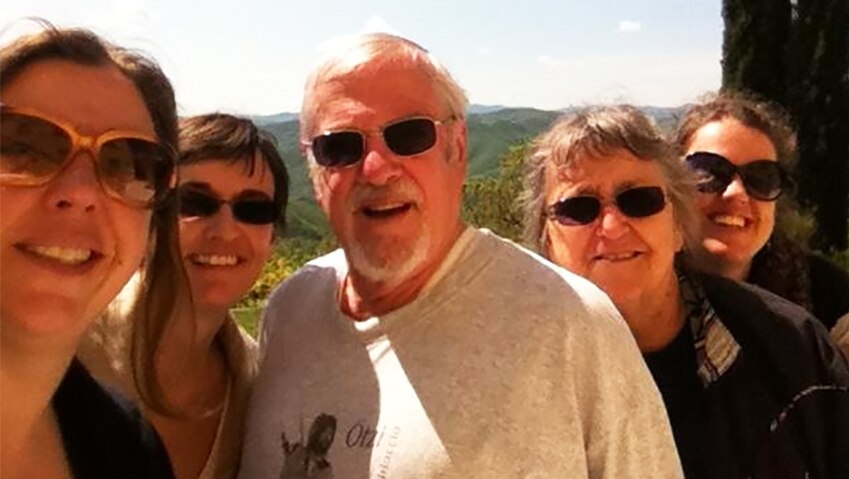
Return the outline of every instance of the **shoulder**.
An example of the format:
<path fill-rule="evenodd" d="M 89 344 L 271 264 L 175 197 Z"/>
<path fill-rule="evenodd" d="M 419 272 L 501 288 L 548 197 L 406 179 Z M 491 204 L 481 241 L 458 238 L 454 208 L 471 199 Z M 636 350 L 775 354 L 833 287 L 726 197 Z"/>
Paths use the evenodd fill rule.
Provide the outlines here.
<path fill-rule="evenodd" d="M 592 342 L 615 342 L 617 336 L 629 342 L 633 341 L 625 323 L 608 297 L 593 283 L 563 268 L 520 246 L 486 231 L 481 231 L 480 247 L 489 259 L 476 279 L 480 281 L 474 288 L 488 292 L 496 291 L 507 298 L 504 307 L 522 317 L 522 321 L 515 321 L 517 328 L 533 323 L 543 330 L 550 331 L 557 337 L 564 333 L 567 337 Z M 495 300 L 491 304 L 501 304 Z"/>
<path fill-rule="evenodd" d="M 268 342 L 281 322 L 285 321 L 289 323 L 300 320 L 304 313 L 311 313 L 329 302 L 334 305 L 335 290 L 338 278 L 344 276 L 347 271 L 347 265 L 344 253 L 340 248 L 328 254 L 310 261 L 277 286 L 270 295 L 268 302 L 261 319 L 259 335 L 260 349 Z"/>
<path fill-rule="evenodd" d="M 170 463 L 163 446 L 154 430 L 132 403 L 114 392 L 103 388 L 88 373 L 79 361 L 73 360 L 53 399 L 53 405 L 61 430 L 64 444 L 75 476 L 89 477 L 172 478 Z"/>
<path fill-rule="evenodd" d="M 843 385 L 849 385 L 849 370 L 840 353 L 828 338 L 828 333 L 817 319 L 798 305 L 756 286 L 711 275 L 699 275 L 698 278 L 710 303 L 723 323 L 742 347 L 745 355 L 775 376 L 782 376 L 784 380 L 799 387 L 813 384 L 837 382 Z"/>
<path fill-rule="evenodd" d="M 344 253 L 340 248 L 329 254 L 313 259 L 296 271 L 288 278 L 280 283 L 272 292 L 269 298 L 269 308 L 275 307 L 279 302 L 284 301 L 291 296 L 303 297 L 304 293 L 308 295 L 324 288 L 335 288 L 336 279 L 346 273 L 347 265 Z"/>

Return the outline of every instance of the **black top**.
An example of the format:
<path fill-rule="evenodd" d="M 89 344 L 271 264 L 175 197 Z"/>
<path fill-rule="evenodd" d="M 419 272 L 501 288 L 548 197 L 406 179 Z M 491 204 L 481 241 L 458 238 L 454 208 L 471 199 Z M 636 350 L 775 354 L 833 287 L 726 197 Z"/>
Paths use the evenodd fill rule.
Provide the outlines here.
<path fill-rule="evenodd" d="M 688 325 L 683 326 L 674 340 L 662 350 L 644 354 L 644 358 L 661 393 L 666 407 L 674 437 L 684 469 L 685 477 L 690 479 L 703 477 L 700 473 L 704 468 L 701 453 L 704 449 L 701 439 L 704 431 L 703 416 L 700 412 L 703 388 L 696 372 L 697 366 L 693 335 Z"/>
<path fill-rule="evenodd" d="M 695 283 L 706 309 L 702 311 L 701 320 L 689 316 L 678 336 L 662 351 L 644 356 L 661 392 L 687 478 L 746 479 L 752 478 L 849 479 L 849 367 L 821 324 L 800 307 L 762 289 L 714 276 L 698 275 Z"/>
<path fill-rule="evenodd" d="M 108 392 L 95 381 L 78 361 L 74 359 L 53 398 L 52 403 L 60 428 L 67 459 L 74 479 L 113 478 L 142 479 L 172 479 L 173 475 L 167 454 L 155 431 L 142 417 L 139 411 L 127 401 L 115 394 Z"/>

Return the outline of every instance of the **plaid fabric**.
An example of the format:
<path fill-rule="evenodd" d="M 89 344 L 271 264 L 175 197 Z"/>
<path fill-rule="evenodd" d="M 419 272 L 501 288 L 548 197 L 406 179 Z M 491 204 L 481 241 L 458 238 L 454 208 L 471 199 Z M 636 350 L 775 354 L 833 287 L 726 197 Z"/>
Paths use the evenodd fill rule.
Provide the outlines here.
<path fill-rule="evenodd" d="M 740 346 L 716 314 L 699 284 L 691 278 L 684 274 L 679 272 L 678 279 L 685 308 L 687 321 L 691 327 L 693 334 L 698 367 L 697 373 L 705 388 L 721 377 L 735 361 L 740 351 Z"/>

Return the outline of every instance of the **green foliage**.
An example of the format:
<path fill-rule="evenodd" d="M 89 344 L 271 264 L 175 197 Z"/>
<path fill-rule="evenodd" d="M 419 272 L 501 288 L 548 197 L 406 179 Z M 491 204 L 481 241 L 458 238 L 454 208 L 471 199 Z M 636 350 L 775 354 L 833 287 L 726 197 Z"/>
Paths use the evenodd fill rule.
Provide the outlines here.
<path fill-rule="evenodd" d="M 800 202 L 814 212 L 818 226 L 813 239 L 814 247 L 826 250 L 842 250 L 849 247 L 849 229 L 846 224 L 849 217 L 849 113 L 849 10 L 849 0 L 797 0 L 792 40 L 787 47 L 791 65 L 789 88 L 790 110 L 796 122 L 798 133 L 798 148 L 800 160 L 796 177 Z"/>
<path fill-rule="evenodd" d="M 476 226 L 487 228 L 502 236 L 516 241 L 520 241 L 522 230 L 522 212 L 518 200 L 520 194 L 522 190 L 522 167 L 525 156 L 530 146 L 530 142 L 526 141 L 510 148 L 506 155 L 501 159 L 497 175 L 489 177 L 471 179 L 466 182 L 463 193 L 462 216 L 469 223 Z"/>
<path fill-rule="evenodd" d="M 722 88 L 745 89 L 784 105 L 786 98 L 786 64 L 785 51 L 790 34 L 791 18 L 791 0 L 723 0 L 722 12 L 725 23 L 723 42 L 722 75 Z"/>
<path fill-rule="evenodd" d="M 252 307 L 261 306 L 273 289 L 284 279 L 310 260 L 334 250 L 337 246 L 331 234 L 319 240 L 308 238 L 288 238 L 277 244 L 271 258 L 266 263 L 259 277 L 250 291 L 236 307 Z"/>

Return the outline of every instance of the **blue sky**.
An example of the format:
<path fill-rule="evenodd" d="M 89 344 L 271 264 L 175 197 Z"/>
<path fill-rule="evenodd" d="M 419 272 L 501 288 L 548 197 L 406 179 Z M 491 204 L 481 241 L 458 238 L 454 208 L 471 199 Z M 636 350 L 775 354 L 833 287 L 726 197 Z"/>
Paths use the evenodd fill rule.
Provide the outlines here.
<path fill-rule="evenodd" d="M 389 1 L 367 0 L 215 0 L 192 2 L 157 0 L 69 1 L 59 0 L 25 0 L 0 5 L 0 44 L 33 27 L 21 17 L 40 16 L 60 26 L 86 26 L 125 46 L 142 49 L 158 60 L 175 85 L 181 115 L 217 110 L 243 114 L 266 114 L 299 110 L 304 80 L 325 45 L 335 37 L 366 31 L 388 31 L 406 36 L 429 49 L 448 66 L 474 103 L 554 109 L 591 103 L 628 102 L 641 105 L 672 106 L 694 100 L 698 95 L 720 86 L 722 24 L 720 0 L 470 0 Z"/>

